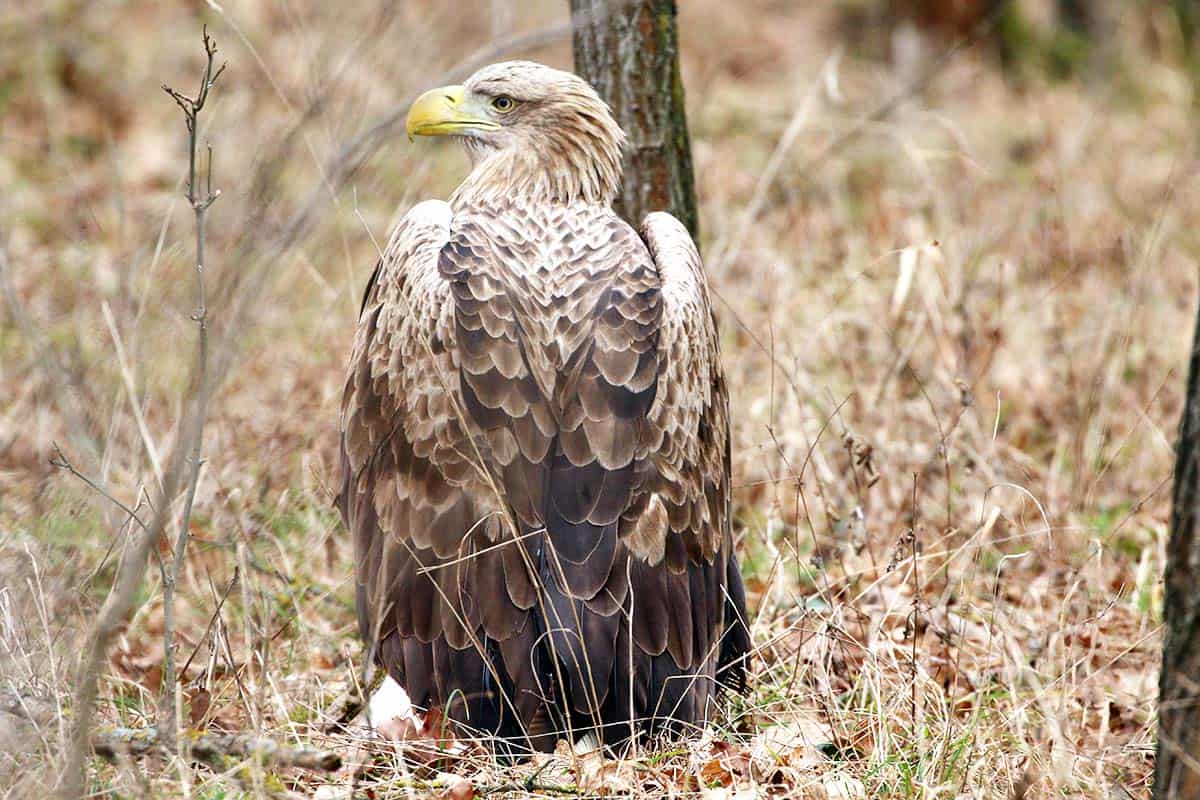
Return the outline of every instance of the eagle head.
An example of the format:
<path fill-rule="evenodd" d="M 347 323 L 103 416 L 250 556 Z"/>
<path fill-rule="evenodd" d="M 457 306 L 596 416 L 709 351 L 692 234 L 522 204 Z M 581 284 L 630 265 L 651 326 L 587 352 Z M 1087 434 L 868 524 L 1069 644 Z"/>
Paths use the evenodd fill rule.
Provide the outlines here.
<path fill-rule="evenodd" d="M 529 193 L 537 199 L 561 202 L 610 202 L 621 179 L 621 150 L 625 136 L 607 106 L 590 85 L 576 75 L 526 60 L 496 63 L 480 69 L 463 84 L 437 88 L 424 93 L 411 106 L 407 119 L 408 136 L 453 136 L 464 144 L 474 166 L 471 174 L 454 196 L 459 200 L 486 198 L 494 199 Z"/>

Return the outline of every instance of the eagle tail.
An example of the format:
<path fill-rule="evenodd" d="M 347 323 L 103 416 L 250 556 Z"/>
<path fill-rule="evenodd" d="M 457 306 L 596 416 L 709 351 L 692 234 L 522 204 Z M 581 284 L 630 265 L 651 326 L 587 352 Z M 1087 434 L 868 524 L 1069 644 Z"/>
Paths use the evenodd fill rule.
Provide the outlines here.
<path fill-rule="evenodd" d="M 752 646 L 743 580 L 732 547 L 727 562 L 726 600 L 724 606 L 724 631 L 718 662 L 718 682 L 727 688 L 740 694 L 747 690 L 747 663 Z"/>

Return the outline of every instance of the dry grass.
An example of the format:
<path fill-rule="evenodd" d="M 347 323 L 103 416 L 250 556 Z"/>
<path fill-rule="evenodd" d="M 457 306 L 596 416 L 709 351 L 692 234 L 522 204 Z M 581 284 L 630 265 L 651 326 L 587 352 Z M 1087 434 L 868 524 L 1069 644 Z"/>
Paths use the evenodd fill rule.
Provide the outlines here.
<path fill-rule="evenodd" d="M 704 739 L 618 763 L 593 757 L 504 767 L 475 752 L 417 769 L 379 755 L 374 769 L 325 776 L 232 763 L 222 772 L 170 760 L 93 765 L 92 788 L 113 796 L 343 795 L 354 783 L 380 797 L 467 792 L 451 772 L 490 794 L 751 792 L 807 797 L 1146 797 L 1152 766 L 1163 555 L 1173 440 L 1196 294 L 1197 192 L 1192 91 L 1164 2 L 1126 20 L 1108 67 L 1086 82 L 1007 81 L 979 51 L 956 53 L 927 88 L 826 158 L 824 148 L 892 94 L 905 77 L 853 43 L 839 52 L 836 4 L 687 0 L 681 26 L 703 218 L 733 394 L 738 529 L 758 644 L 752 689 Z M 76 466 L 132 507 L 154 492 L 154 460 L 168 453 L 192 351 L 190 212 L 180 198 L 184 145 L 176 109 L 157 84 L 188 85 L 200 66 L 199 24 L 208 21 L 231 65 L 208 117 L 222 199 L 210 217 L 210 321 L 238 343 L 212 408 L 180 597 L 180 664 L 190 660 L 180 698 L 191 725 L 269 734 L 285 742 L 335 749 L 362 763 L 365 737 L 322 734 L 325 711 L 357 676 L 350 547 L 331 506 L 338 393 L 361 291 L 379 238 L 414 200 L 448 193 L 465 166 L 450 150 L 393 137 L 331 197 L 320 165 L 366 125 L 512 25 L 529 31 L 561 19 L 562 3 L 336 3 L 63 2 L 0 9 L 0 236 L 13 298 L 0 324 L 0 687 L 35 725 L 0 710 L 0 789 L 35 797 L 53 785 L 65 732 L 60 713 L 87 626 L 111 584 L 129 529 L 118 510 L 49 461 L 56 441 Z M 150 725 L 162 674 L 162 591 L 154 568 L 101 683 L 105 725 Z M 310 197 L 322 204 L 293 247 L 275 247 Z M 763 171 L 792 120 L 795 137 L 764 182 Z M 570 52 L 561 42 L 529 54 L 565 66 Z M 762 212 L 742 225 L 757 190 Z M 249 297 L 242 327 L 233 310 Z"/>

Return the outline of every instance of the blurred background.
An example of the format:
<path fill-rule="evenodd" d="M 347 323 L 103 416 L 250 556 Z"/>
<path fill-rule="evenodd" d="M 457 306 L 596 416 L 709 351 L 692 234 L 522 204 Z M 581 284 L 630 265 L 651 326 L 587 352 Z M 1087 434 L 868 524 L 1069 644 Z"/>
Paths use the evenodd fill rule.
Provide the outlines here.
<path fill-rule="evenodd" d="M 1197 8 L 1190 0 L 846 0 L 842 2 L 681 0 L 678 24 L 705 253 L 732 394 L 737 534 L 755 617 L 755 691 L 732 708 L 723 734 L 744 763 L 698 748 L 672 755 L 695 782 L 636 766 L 620 774 L 640 791 L 765 788 L 812 797 L 1147 797 L 1152 769 L 1162 576 L 1172 462 L 1197 295 Z M 160 84 L 191 92 L 204 64 L 199 31 L 206 24 L 227 64 L 199 130 L 220 196 L 208 214 L 208 311 L 219 383 L 211 401 L 177 623 L 183 715 L 195 729 L 267 731 L 289 741 L 344 746 L 320 721 L 359 668 L 350 544 L 332 505 L 341 386 L 363 288 L 392 225 L 417 200 L 448 196 L 467 169 L 456 147 L 405 139 L 400 122 L 412 96 L 490 61 L 521 57 L 572 68 L 566 2 L 43 0 L 0 7 L 0 680 L 31 711 L 0 722 L 0 791 L 36 795 L 52 784 L 65 733 L 60 714 L 88 625 L 107 595 L 133 528 L 123 511 L 51 459 L 61 458 L 131 508 L 147 509 L 176 435 L 195 349 L 193 219 L 183 195 L 188 145 L 181 112 Z M 101 677 L 101 723 L 132 727 L 153 723 L 162 677 L 162 583 L 153 560 Z M 117 794 L 177 794 L 180 774 L 95 762 L 92 788 Z M 346 770 L 333 776 L 281 772 L 278 792 L 307 795 L 352 781 Z M 239 776 L 196 771 L 188 789 L 209 798 L 247 789 Z"/>

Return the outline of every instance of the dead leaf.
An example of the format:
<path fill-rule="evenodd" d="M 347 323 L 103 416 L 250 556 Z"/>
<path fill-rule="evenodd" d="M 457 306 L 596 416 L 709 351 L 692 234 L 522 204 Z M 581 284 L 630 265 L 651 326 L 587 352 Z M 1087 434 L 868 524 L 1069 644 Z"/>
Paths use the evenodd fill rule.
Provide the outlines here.
<path fill-rule="evenodd" d="M 703 786 L 712 788 L 717 785 L 727 787 L 735 784 L 749 774 L 751 765 L 751 756 L 748 750 L 743 747 L 738 747 L 724 741 L 714 741 L 711 748 L 712 756 L 701 766 L 701 777 Z"/>
<path fill-rule="evenodd" d="M 455 737 L 453 726 L 440 709 L 435 707 L 426 712 L 423 717 L 414 715 L 389 719 L 377 726 L 376 731 L 380 736 L 395 743 L 398 754 L 414 766 L 433 768 L 446 766 L 469 754 L 473 748 Z"/>
<path fill-rule="evenodd" d="M 633 765 L 623 760 L 605 758 L 602 750 L 595 750 L 578 757 L 576 771 L 576 783 L 583 794 L 603 795 L 618 795 L 631 793 L 636 783 Z"/>
<path fill-rule="evenodd" d="M 189 712 L 189 725 L 194 728 L 201 728 L 210 710 L 212 698 L 210 693 L 205 687 L 198 687 L 187 694 Z"/>

